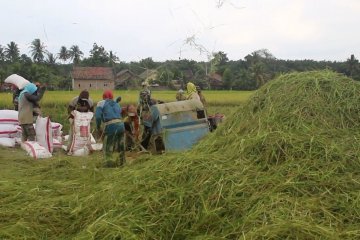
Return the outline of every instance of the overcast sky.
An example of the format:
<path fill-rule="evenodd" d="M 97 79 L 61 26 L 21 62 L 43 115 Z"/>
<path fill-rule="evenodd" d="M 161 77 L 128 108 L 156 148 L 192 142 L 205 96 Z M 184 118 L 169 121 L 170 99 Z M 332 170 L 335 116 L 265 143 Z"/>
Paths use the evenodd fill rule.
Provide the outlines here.
<path fill-rule="evenodd" d="M 62 45 L 68 48 L 77 44 L 87 57 L 94 42 L 102 46 L 108 51 L 112 50 L 122 61 L 138 61 L 144 58 L 151 57 L 156 61 L 175 59 L 192 59 L 205 62 L 212 52 L 224 51 L 230 60 L 238 60 L 258 49 L 268 49 L 277 59 L 304 59 L 345 61 L 352 54 L 360 58 L 360 0 L 197 0 L 58 0 L 1 0 L 0 5 L 0 45 L 4 46 L 13 41 L 19 45 L 21 53 L 29 54 L 29 45 L 33 39 L 38 38 L 47 46 L 47 50 L 56 54 Z"/>

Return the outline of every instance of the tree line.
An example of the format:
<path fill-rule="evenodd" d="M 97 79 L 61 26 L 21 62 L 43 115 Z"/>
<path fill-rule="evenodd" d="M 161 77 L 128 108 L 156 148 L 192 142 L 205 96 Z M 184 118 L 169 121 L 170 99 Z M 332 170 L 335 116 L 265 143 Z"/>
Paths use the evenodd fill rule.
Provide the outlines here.
<path fill-rule="evenodd" d="M 0 45 L 0 79 L 2 84 L 7 76 L 16 73 L 31 81 L 38 82 L 48 85 L 49 89 L 71 89 L 71 69 L 75 66 L 93 66 L 112 67 L 115 73 L 128 69 L 135 74 L 140 74 L 146 70 L 156 70 L 158 74 L 153 83 L 172 88 L 174 87 L 174 81 L 179 82 L 183 85 L 190 81 L 207 89 L 212 88 L 209 79 L 214 75 L 220 76 L 223 84 L 217 88 L 232 90 L 253 90 L 258 88 L 278 75 L 284 73 L 295 71 L 304 71 L 325 69 L 327 68 L 346 75 L 360 82 L 360 65 L 358 60 L 352 55 L 344 61 L 286 60 L 278 59 L 266 49 L 257 50 L 238 60 L 229 60 L 226 53 L 221 51 L 213 53 L 209 61 L 200 62 L 186 59 L 174 60 L 170 60 L 163 62 L 155 62 L 151 57 L 145 58 L 137 62 L 133 61 L 129 62 L 120 61 L 119 57 L 112 51 L 108 51 L 102 46 L 95 43 L 89 53 L 89 57 L 84 57 L 84 53 L 80 49 L 78 45 L 73 45 L 68 48 L 65 46 L 61 46 L 58 53 L 52 53 L 46 50 L 45 44 L 39 39 L 34 39 L 29 46 L 29 55 L 20 52 L 19 46 L 13 41 L 5 45 Z"/>

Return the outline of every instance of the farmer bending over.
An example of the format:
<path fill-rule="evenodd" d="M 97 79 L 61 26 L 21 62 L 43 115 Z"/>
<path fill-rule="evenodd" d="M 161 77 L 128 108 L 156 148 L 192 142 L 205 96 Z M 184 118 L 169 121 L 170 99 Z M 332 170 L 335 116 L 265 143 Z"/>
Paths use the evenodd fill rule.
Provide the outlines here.
<path fill-rule="evenodd" d="M 137 114 L 137 110 L 135 106 L 131 104 L 129 104 L 121 108 L 121 112 L 122 118 L 124 122 L 125 132 L 125 139 L 126 145 L 125 143 L 126 150 L 131 150 L 136 146 L 134 145 L 138 142 L 139 136 L 139 117 Z M 121 97 L 116 98 L 116 102 L 120 104 L 121 100 Z"/>
<path fill-rule="evenodd" d="M 125 162 L 124 132 L 125 132 L 124 124 L 121 119 L 121 108 L 118 103 L 113 100 L 113 94 L 110 90 L 106 90 L 103 94 L 103 101 L 98 102 L 95 115 L 96 119 L 96 123 L 97 131 L 100 132 L 101 124 L 104 123 L 104 128 L 103 132 L 104 136 L 104 146 L 103 148 L 105 160 L 105 167 L 111 167 L 124 166 Z M 115 162 L 112 159 L 112 154 L 114 150 L 118 151 L 119 154 Z"/>
<path fill-rule="evenodd" d="M 86 90 L 84 90 L 80 92 L 79 96 L 73 98 L 70 102 L 68 106 L 68 112 L 69 116 L 68 117 L 70 126 L 69 133 L 69 137 L 68 150 L 72 144 L 73 135 L 74 119 L 73 111 L 75 110 L 79 112 L 94 112 L 94 109 L 93 102 L 89 96 L 89 92 Z"/>

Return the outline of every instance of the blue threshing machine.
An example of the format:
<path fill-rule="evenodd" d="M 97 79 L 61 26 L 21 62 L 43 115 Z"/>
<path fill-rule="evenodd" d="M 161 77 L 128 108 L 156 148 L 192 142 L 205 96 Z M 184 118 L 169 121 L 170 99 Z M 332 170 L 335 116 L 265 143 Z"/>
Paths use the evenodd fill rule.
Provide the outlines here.
<path fill-rule="evenodd" d="M 181 101 L 158 104 L 151 106 L 150 111 L 153 118 L 153 128 L 151 142 L 154 147 L 156 152 L 169 151 L 179 151 L 189 149 L 202 138 L 209 133 L 209 124 L 203 104 L 198 100 L 184 100 L 186 101 Z"/>

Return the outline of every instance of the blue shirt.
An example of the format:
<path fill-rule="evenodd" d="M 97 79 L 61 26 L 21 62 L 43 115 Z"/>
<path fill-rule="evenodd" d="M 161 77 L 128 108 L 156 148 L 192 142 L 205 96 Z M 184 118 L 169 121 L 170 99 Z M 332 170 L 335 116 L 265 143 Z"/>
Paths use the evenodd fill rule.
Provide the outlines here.
<path fill-rule="evenodd" d="M 97 128 L 100 128 L 101 124 L 101 122 L 107 122 L 114 119 L 121 119 L 121 108 L 118 103 L 117 103 L 111 99 L 106 99 L 99 102 L 98 103 L 96 109 L 95 116 L 96 120 L 96 124 Z"/>

